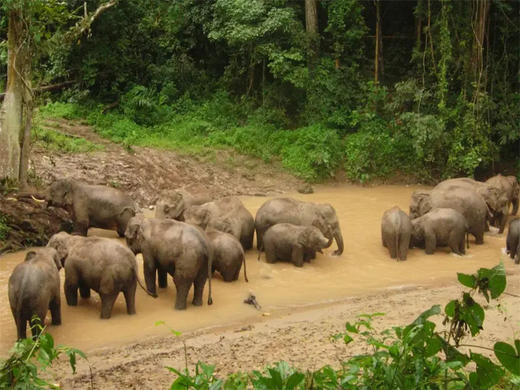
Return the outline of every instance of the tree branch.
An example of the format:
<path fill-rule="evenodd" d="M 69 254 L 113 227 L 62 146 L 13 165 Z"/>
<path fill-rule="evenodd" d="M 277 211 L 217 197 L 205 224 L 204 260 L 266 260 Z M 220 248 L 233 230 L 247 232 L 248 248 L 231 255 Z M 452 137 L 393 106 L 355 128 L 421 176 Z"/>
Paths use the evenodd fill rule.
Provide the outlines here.
<path fill-rule="evenodd" d="M 89 30 L 93 22 L 103 13 L 110 8 L 114 6 L 118 3 L 118 0 L 111 0 L 106 3 L 99 6 L 94 12 L 89 15 L 86 14 L 68 33 L 67 36 L 68 39 L 73 40 L 77 38 L 81 35 L 86 31 Z"/>

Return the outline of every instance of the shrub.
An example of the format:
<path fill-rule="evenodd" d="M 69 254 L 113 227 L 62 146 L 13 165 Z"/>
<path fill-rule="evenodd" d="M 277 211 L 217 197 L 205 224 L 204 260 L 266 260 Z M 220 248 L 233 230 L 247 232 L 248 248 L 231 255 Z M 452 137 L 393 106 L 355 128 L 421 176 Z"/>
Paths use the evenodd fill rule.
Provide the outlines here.
<path fill-rule="evenodd" d="M 342 158 L 342 143 L 337 133 L 333 130 L 317 125 L 307 127 L 295 130 L 293 136 L 296 142 L 290 142 L 282 149 L 281 153 L 283 165 L 301 177 L 310 181 L 314 181 L 332 176 L 340 165 Z"/>

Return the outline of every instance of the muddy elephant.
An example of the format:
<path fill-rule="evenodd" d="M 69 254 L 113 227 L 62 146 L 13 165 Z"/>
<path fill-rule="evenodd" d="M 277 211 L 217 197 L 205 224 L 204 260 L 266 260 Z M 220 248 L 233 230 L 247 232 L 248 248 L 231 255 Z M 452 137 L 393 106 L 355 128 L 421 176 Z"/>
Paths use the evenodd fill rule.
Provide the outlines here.
<path fill-rule="evenodd" d="M 185 210 L 191 206 L 200 205 L 211 201 L 210 195 L 194 195 L 183 189 L 177 190 L 167 196 L 165 196 L 157 202 L 155 213 L 155 218 L 168 218 L 180 221 L 185 221 L 184 214 Z"/>
<path fill-rule="evenodd" d="M 74 232 L 86 236 L 89 228 L 93 227 L 116 230 L 119 236 L 123 237 L 128 221 L 136 212 L 136 206 L 132 199 L 123 192 L 117 189 L 100 185 L 90 185 L 71 179 L 61 179 L 52 183 L 48 190 L 47 199 L 49 205 L 63 207 L 70 211 L 73 217 L 74 223 Z"/>
<path fill-rule="evenodd" d="M 435 208 L 451 208 L 461 213 L 465 218 L 469 228 L 469 232 L 475 237 L 476 244 L 484 244 L 484 233 L 487 225 L 486 220 L 491 217 L 488 207 L 483 199 L 474 190 L 458 187 L 448 190 L 440 189 L 436 189 L 429 191 L 415 191 L 412 195 L 409 215 L 412 220 L 425 214 Z"/>
<path fill-rule="evenodd" d="M 412 247 L 416 247 L 425 248 L 426 254 L 433 254 L 436 248 L 442 246 L 449 246 L 454 253 L 461 255 L 465 255 L 465 239 L 468 228 L 466 220 L 460 212 L 450 208 L 437 208 L 432 210 L 420 217 L 416 218 L 411 221 L 412 227 L 411 243 Z"/>
<path fill-rule="evenodd" d="M 439 183 L 433 188 L 448 191 L 453 188 L 459 187 L 474 190 L 486 203 L 490 212 L 490 218 L 489 222 L 493 225 L 499 228 L 499 233 L 503 233 L 507 220 L 509 212 L 509 206 L 507 197 L 503 192 L 487 183 L 474 180 L 470 178 L 452 178 Z"/>
<path fill-rule="evenodd" d="M 390 209 L 385 211 L 383 215 L 381 225 L 382 243 L 384 247 L 388 248 L 391 258 L 396 258 L 402 260 L 406 260 L 410 242 L 412 227 L 410 217 L 397 206 L 395 206 Z"/>
<path fill-rule="evenodd" d="M 509 227 L 506 242 L 506 248 L 507 252 L 511 258 L 515 260 L 515 264 L 520 264 L 520 218 L 515 218 L 509 223 Z"/>
<path fill-rule="evenodd" d="M 57 251 L 52 248 L 35 248 L 27 253 L 24 261 L 16 266 L 11 275 L 8 282 L 8 294 L 10 306 L 17 329 L 17 335 L 18 339 L 26 338 L 26 332 L 27 322 L 30 322 L 33 338 L 40 333 L 41 328 L 32 321 L 35 314 L 42 327 L 49 308 L 51 312 L 53 325 L 61 325 L 60 280 L 59 271 L 61 264 Z"/>
<path fill-rule="evenodd" d="M 218 271 L 226 282 L 234 281 L 238 279 L 241 268 L 243 263 L 244 269 L 244 278 L 247 283 L 248 281 L 246 267 L 245 255 L 242 246 L 235 236 L 230 234 L 215 230 L 206 231 L 208 238 L 213 250 L 213 256 L 212 271 Z"/>
<path fill-rule="evenodd" d="M 276 198 L 266 202 L 261 206 L 256 215 L 255 222 L 255 226 L 257 234 L 257 246 L 260 251 L 263 244 L 263 237 L 268 228 L 279 223 L 288 223 L 305 226 L 316 226 L 329 241 L 329 247 L 335 238 L 338 248 L 332 255 L 342 255 L 344 248 L 343 239 L 341 230 L 335 209 L 329 204 L 320 204 L 300 201 L 290 198 Z"/>
<path fill-rule="evenodd" d="M 498 189 L 507 199 L 508 202 L 507 209 L 509 213 L 510 205 L 513 207 L 512 211 L 512 215 L 516 215 L 518 211 L 519 206 L 520 188 L 517 178 L 514 176 L 503 176 L 499 174 L 490 178 L 486 181 L 489 185 Z"/>
<path fill-rule="evenodd" d="M 325 248 L 330 246 L 330 240 L 325 237 L 318 228 L 311 226 L 304 226 L 287 223 L 280 223 L 270 227 L 265 233 L 263 239 L 263 245 L 266 255 L 266 261 L 270 264 L 279 260 L 286 261 L 291 261 L 296 267 L 302 267 L 305 261 L 309 261 L 315 258 L 316 252 L 320 252 Z"/>
<path fill-rule="evenodd" d="M 254 227 L 254 218 L 237 197 L 227 197 L 210 202 L 197 206 L 191 206 L 185 211 L 184 216 L 186 222 L 200 227 L 205 230 L 209 228 L 231 234 L 239 240 L 244 250 L 251 249 L 253 245 Z"/>
<path fill-rule="evenodd" d="M 176 310 L 184 310 L 187 306 L 187 296 L 192 284 L 194 285 L 194 295 L 192 304 L 196 306 L 202 306 L 204 285 L 209 277 L 209 286 L 208 305 L 212 305 L 211 288 L 211 274 L 213 254 L 211 246 L 206 235 L 201 229 L 183 222 L 167 219 L 158 219 L 154 218 L 148 219 L 139 215 L 130 219 L 125 235 L 127 244 L 135 255 L 142 252 L 145 281 L 147 289 L 152 293 L 156 294 L 156 277 L 158 273 L 159 288 L 167 288 L 167 273 L 173 277 L 177 293 L 175 305 Z"/>
<path fill-rule="evenodd" d="M 135 299 L 136 287 L 138 283 L 148 294 L 155 297 L 156 295 L 149 292 L 144 288 L 138 278 L 137 271 L 137 264 L 134 254 L 125 246 L 119 242 L 108 238 L 92 237 L 84 237 L 61 232 L 52 236 L 47 246 L 56 249 L 65 270 L 65 279 L 64 288 L 67 304 L 71 306 L 76 306 L 78 301 L 78 289 L 82 298 L 89 298 L 92 290 L 99 294 L 101 301 L 101 319 L 110 319 L 113 306 L 120 292 L 124 294 L 128 315 L 135 314 Z"/>

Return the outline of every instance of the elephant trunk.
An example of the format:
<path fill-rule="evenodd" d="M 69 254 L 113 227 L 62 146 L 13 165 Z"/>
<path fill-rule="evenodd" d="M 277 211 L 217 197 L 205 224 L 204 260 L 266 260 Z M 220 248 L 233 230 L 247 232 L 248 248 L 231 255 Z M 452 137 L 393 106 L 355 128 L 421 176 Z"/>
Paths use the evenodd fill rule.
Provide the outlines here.
<path fill-rule="evenodd" d="M 151 293 L 148 289 L 144 287 L 138 276 L 137 271 L 136 269 L 135 271 L 135 275 L 138 283 L 141 288 L 149 295 L 155 298 L 156 298 L 159 296 L 155 293 Z"/>
<path fill-rule="evenodd" d="M 211 282 L 212 276 L 213 250 L 210 244 L 208 244 L 208 282 L 209 286 L 208 301 L 208 305 L 212 305 L 213 304 L 212 295 L 212 287 Z"/>
<path fill-rule="evenodd" d="M 508 218 L 508 213 L 506 212 L 503 213 L 502 212 L 499 218 L 497 218 L 497 219 L 499 226 L 498 226 L 500 235 L 504 231 Z"/>
<path fill-rule="evenodd" d="M 344 246 L 343 239 L 340 227 L 338 225 L 334 233 L 334 238 L 336 241 L 338 248 L 333 254 L 334 255 L 338 256 L 342 254 L 344 249 Z"/>

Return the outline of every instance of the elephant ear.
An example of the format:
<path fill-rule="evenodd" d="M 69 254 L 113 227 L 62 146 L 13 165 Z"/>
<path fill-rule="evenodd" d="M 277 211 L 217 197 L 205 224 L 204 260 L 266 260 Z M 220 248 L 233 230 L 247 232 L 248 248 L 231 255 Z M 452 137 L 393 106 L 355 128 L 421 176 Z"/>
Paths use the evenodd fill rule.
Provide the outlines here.
<path fill-rule="evenodd" d="M 306 228 L 302 230 L 298 236 L 297 243 L 298 241 L 298 244 L 304 247 L 308 247 L 310 244 L 310 240 L 312 232 L 313 227 L 306 227 Z"/>
<path fill-rule="evenodd" d="M 60 254 L 53 248 L 48 248 L 50 251 L 54 262 L 59 272 L 63 265 L 61 261 Z"/>
<path fill-rule="evenodd" d="M 28 251 L 26 255 L 24 261 L 29 261 L 33 259 L 37 254 L 36 251 Z"/>

